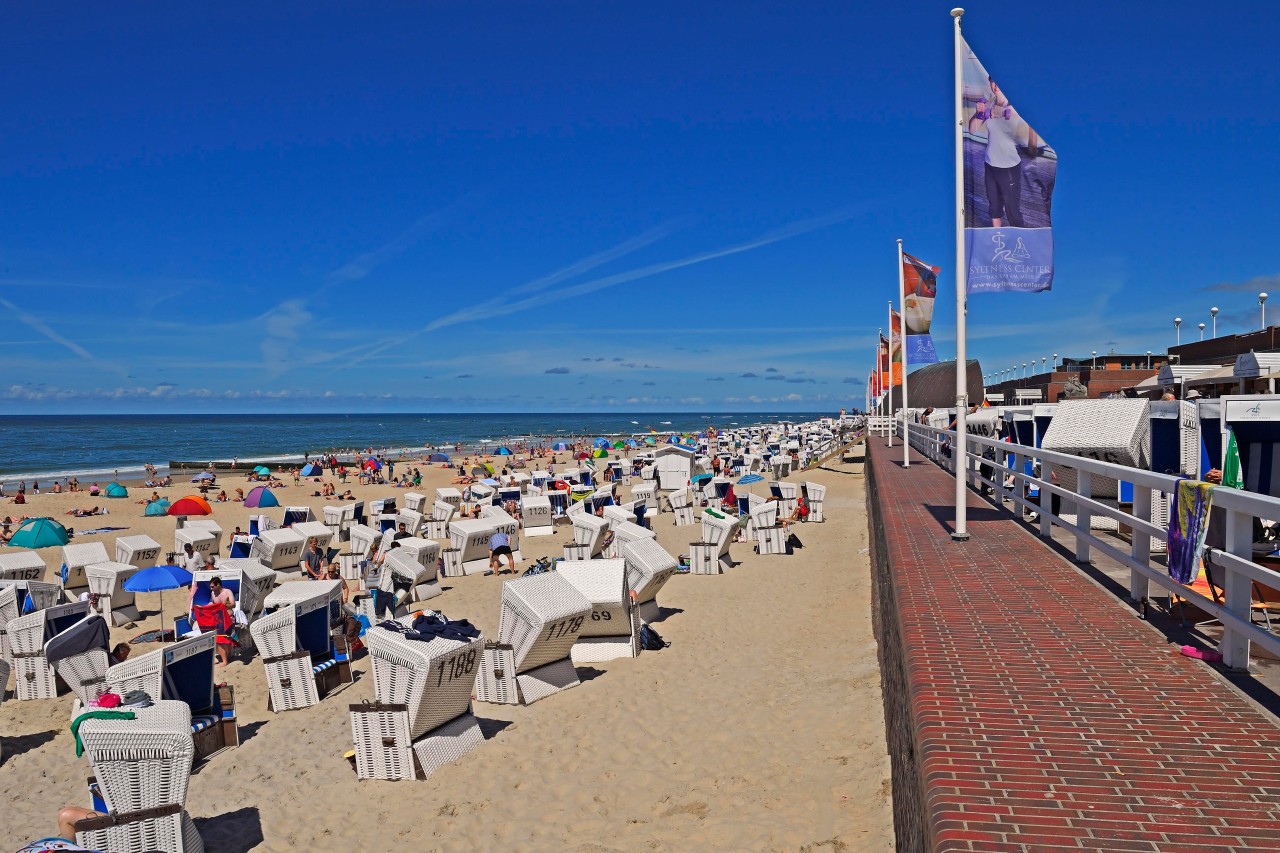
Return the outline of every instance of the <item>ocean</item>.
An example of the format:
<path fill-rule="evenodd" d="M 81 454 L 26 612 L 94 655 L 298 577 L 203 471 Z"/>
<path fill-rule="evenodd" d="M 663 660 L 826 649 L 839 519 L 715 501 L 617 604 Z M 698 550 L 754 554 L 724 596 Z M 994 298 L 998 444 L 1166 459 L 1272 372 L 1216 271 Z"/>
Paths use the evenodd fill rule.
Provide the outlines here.
<path fill-rule="evenodd" d="M 75 477 L 83 481 L 109 478 L 142 479 L 147 462 L 164 471 L 169 461 L 208 461 L 253 460 L 283 462 L 301 461 L 305 455 L 348 449 L 400 450 L 433 447 L 480 447 L 482 441 L 501 443 L 527 437 L 618 436 L 655 431 L 700 431 L 710 424 L 722 427 L 782 421 L 809 421 L 832 413 L 733 414 L 577 413 L 477 414 L 110 415 L 0 416 L 0 479 L 8 490 L 20 480 L 35 481 Z"/>

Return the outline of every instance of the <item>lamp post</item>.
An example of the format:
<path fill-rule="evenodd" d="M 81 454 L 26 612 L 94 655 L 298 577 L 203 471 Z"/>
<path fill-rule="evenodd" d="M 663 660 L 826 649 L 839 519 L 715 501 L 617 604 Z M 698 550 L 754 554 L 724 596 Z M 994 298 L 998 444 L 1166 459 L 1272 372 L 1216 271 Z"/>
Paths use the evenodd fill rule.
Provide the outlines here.
<path fill-rule="evenodd" d="M 1091 369 L 1096 369 L 1096 360 L 1097 352 L 1092 350 L 1092 358 Z"/>
<path fill-rule="evenodd" d="M 1212 327 L 1212 337 L 1216 339 L 1216 317 L 1219 311 L 1219 307 L 1215 306 L 1210 308 Z"/>
<path fill-rule="evenodd" d="M 1041 359 L 1041 372 L 1045 372 L 1046 362 L 1047 364 L 1047 358 L 1042 356 Z"/>
<path fill-rule="evenodd" d="M 1029 375 L 1027 368 L 1029 366 L 1024 362 L 1022 366 L 1023 370 L 1022 378 L 1026 379 Z"/>
<path fill-rule="evenodd" d="M 1268 295 L 1265 291 L 1258 294 L 1258 298 L 1261 312 L 1261 328 L 1266 329 L 1265 312 L 1265 303 Z"/>
<path fill-rule="evenodd" d="M 1146 351 L 1147 361 L 1147 369 L 1149 370 L 1151 367 L 1151 361 L 1152 351 Z"/>
<path fill-rule="evenodd" d="M 1206 326 L 1202 321 L 1198 325 L 1200 336 L 1200 341 L 1203 341 L 1204 337 L 1204 333 Z"/>
<path fill-rule="evenodd" d="M 1059 354 L 1055 353 L 1052 355 L 1053 363 L 1053 367 L 1056 372 L 1057 365 Z"/>
<path fill-rule="evenodd" d="M 1176 334 L 1176 345 L 1180 345 L 1180 326 L 1182 321 L 1182 317 L 1175 317 L 1174 322 Z"/>

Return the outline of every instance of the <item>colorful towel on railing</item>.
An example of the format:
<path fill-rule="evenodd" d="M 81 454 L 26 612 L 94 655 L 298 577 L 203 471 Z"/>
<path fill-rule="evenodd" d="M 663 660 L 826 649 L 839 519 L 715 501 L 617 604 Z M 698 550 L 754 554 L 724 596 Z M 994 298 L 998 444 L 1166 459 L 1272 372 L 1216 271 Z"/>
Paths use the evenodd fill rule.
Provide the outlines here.
<path fill-rule="evenodd" d="M 1180 479 L 1177 484 L 1173 509 L 1170 515 L 1168 531 L 1168 569 L 1170 577 L 1179 583 L 1186 584 L 1193 582 L 1198 574 L 1212 502 L 1213 484 L 1187 479 Z"/>
<path fill-rule="evenodd" d="M 129 711 L 94 710 L 83 713 L 72 722 L 70 729 L 75 739 L 76 757 L 83 756 L 84 748 L 79 732 L 79 728 L 84 721 L 92 719 L 110 719 L 131 720 L 136 719 L 136 713 Z"/>

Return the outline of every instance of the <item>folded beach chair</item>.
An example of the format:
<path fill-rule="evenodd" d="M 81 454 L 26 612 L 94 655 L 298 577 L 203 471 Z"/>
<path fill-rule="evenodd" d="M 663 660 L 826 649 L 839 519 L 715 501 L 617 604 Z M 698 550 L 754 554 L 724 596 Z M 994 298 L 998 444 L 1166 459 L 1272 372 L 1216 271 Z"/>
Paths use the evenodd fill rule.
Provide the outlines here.
<path fill-rule="evenodd" d="M 220 525 L 214 520 L 210 518 L 188 518 L 184 524 L 184 529 L 199 529 L 209 531 L 214 537 L 211 549 L 211 553 L 216 554 L 220 554 L 220 544 L 223 538 L 223 531 Z"/>
<path fill-rule="evenodd" d="M 265 602 L 267 613 L 251 625 L 250 632 L 263 660 L 269 688 L 269 709 L 278 712 L 315 705 L 327 695 L 352 681 L 344 635 L 331 630 L 342 618 L 340 580 L 286 582 L 270 593 Z"/>
<path fill-rule="evenodd" d="M 725 568 L 733 565 L 729 552 L 729 547 L 741 522 L 737 516 L 729 517 L 708 508 L 702 514 L 701 540 L 690 545 L 691 574 L 721 574 Z"/>
<path fill-rule="evenodd" d="M 525 496 L 522 505 L 522 523 L 524 536 L 540 536 L 551 535 L 554 531 L 554 521 L 552 505 L 548 497 L 540 495 Z"/>
<path fill-rule="evenodd" d="M 50 606 L 10 620 L 6 626 L 11 659 L 16 676 L 16 698 L 21 701 L 56 698 L 57 690 L 55 673 L 44 655 L 45 644 L 89 615 L 88 601 Z"/>
<path fill-rule="evenodd" d="M 70 544 L 63 546 L 63 560 L 60 572 L 63 590 L 68 600 L 76 600 L 82 593 L 90 591 L 85 569 L 89 564 L 110 562 L 104 543 L 98 542 L 80 544 Z"/>
<path fill-rule="evenodd" d="M 640 618 L 629 597 L 626 580 L 626 568 L 624 559 L 603 559 L 599 560 L 564 560 L 557 565 L 556 572 L 567 581 L 591 603 L 591 612 L 570 652 L 574 664 L 606 661 L 624 657 L 636 657 L 640 651 Z"/>
<path fill-rule="evenodd" d="M 147 535 L 118 536 L 115 543 L 115 562 L 129 564 L 139 568 L 145 568 L 157 565 L 161 554 L 161 544 Z"/>
<path fill-rule="evenodd" d="M 481 701 L 502 704 L 528 704 L 580 683 L 570 657 L 572 648 L 591 613 L 591 603 L 557 572 L 549 572 L 505 582 L 497 643 L 486 645 L 483 662 L 476 681 L 476 697 Z"/>
<path fill-rule="evenodd" d="M 142 617 L 136 605 L 135 594 L 123 587 L 124 582 L 139 571 L 139 567 L 129 563 L 117 562 L 104 562 L 91 564 L 85 568 L 90 594 L 97 596 L 97 611 L 106 617 L 112 626 L 118 626 L 140 621 Z"/>
<path fill-rule="evenodd" d="M 46 567 L 44 561 L 35 551 L 25 550 L 0 555 L 0 581 L 10 580 L 33 581 L 39 581 L 43 579 Z"/>
<path fill-rule="evenodd" d="M 161 700 L 150 707 L 133 710 L 134 719 L 82 719 L 75 728 L 94 772 L 92 808 L 107 815 L 76 823 L 76 842 L 84 847 L 116 853 L 146 853 L 153 850 L 168 853 L 203 853 L 204 843 L 184 808 L 195 749 L 189 707 L 183 702 Z"/>
<path fill-rule="evenodd" d="M 426 495 L 415 492 L 405 492 L 403 496 L 404 500 L 404 508 L 424 515 L 428 506 Z"/>
<path fill-rule="evenodd" d="M 28 614 L 54 605 L 62 601 L 62 590 L 58 584 L 32 580 L 0 579 L 0 658 L 12 664 L 11 651 L 8 636 L 8 626 L 10 622 L 22 615 Z"/>
<path fill-rule="evenodd" d="M 406 779 L 425 778 L 440 767 L 461 757 L 484 741 L 478 722 L 471 712 L 471 697 L 483 653 L 483 637 L 467 642 L 441 637 L 428 641 L 409 639 L 397 632 L 375 626 L 365 633 L 374 672 L 376 704 L 350 705 L 350 713 L 358 776 L 362 779 Z"/>
<path fill-rule="evenodd" d="M 606 535 L 609 531 L 609 523 L 605 518 L 586 513 L 577 513 L 573 517 L 574 542 L 564 546 L 564 558 L 585 560 L 602 555 L 605 544 Z"/>
<path fill-rule="evenodd" d="M 661 614 L 656 599 L 658 593 L 678 568 L 678 561 L 653 538 L 644 538 L 624 543 L 621 547 L 621 555 L 626 567 L 626 581 L 628 589 L 636 592 L 635 602 L 638 615 L 642 622 L 658 621 Z"/>

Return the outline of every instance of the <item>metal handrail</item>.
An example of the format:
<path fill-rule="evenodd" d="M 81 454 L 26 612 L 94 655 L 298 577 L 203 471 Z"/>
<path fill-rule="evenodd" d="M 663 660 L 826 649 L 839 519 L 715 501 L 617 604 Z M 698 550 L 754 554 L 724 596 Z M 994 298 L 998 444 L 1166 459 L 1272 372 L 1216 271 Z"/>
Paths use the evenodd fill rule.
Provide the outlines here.
<path fill-rule="evenodd" d="M 1075 535 L 1077 562 L 1089 562 L 1091 550 L 1097 548 L 1130 570 L 1129 597 L 1134 603 L 1147 599 L 1151 581 L 1218 618 L 1224 628 L 1220 648 L 1226 667 L 1245 670 L 1249 662 L 1251 643 L 1257 643 L 1271 653 L 1280 656 L 1280 637 L 1251 622 L 1253 581 L 1280 588 L 1280 573 L 1252 562 L 1252 533 L 1255 518 L 1280 519 L 1280 498 L 1239 490 L 1219 487 L 1213 491 L 1213 508 L 1223 510 L 1226 521 L 1226 550 L 1207 549 L 1205 560 L 1223 573 L 1223 600 L 1221 604 L 1170 578 L 1165 567 L 1151 561 L 1151 538 L 1167 542 L 1167 530 L 1150 522 L 1153 502 L 1176 493 L 1179 477 L 1045 449 L 1012 443 L 969 433 L 965 455 L 968 485 L 988 485 L 996 491 L 1001 508 L 1007 499 L 1019 513 L 1032 506 L 1039 515 L 1039 536 L 1050 539 L 1054 523 Z M 912 447 L 948 471 L 955 473 L 954 431 L 914 423 L 909 426 Z M 1127 482 L 1134 485 L 1134 511 L 1130 513 L 1092 498 L 1092 480 L 1097 477 Z M 1092 532 L 1091 520 L 1096 514 L 1113 518 L 1133 530 L 1129 552 Z M 1052 481 L 1054 468 L 1066 466 L 1078 472 L 1075 492 Z M 1052 514 L 1049 496 L 1056 494 L 1076 511 L 1075 524 Z M 1029 459 L 1040 464 L 1040 477 L 1024 473 L 1024 462 Z M 1039 506 L 1025 499 L 1025 490 L 1028 485 L 1039 488 Z M 979 467 L 984 464 L 998 470 L 992 478 L 982 476 Z M 996 451 L 996 461 L 981 457 L 987 447 Z M 1012 488 L 1004 486 L 1004 478 L 1011 475 L 1015 480 Z M 1012 469 L 999 459 L 1013 457 Z"/>

